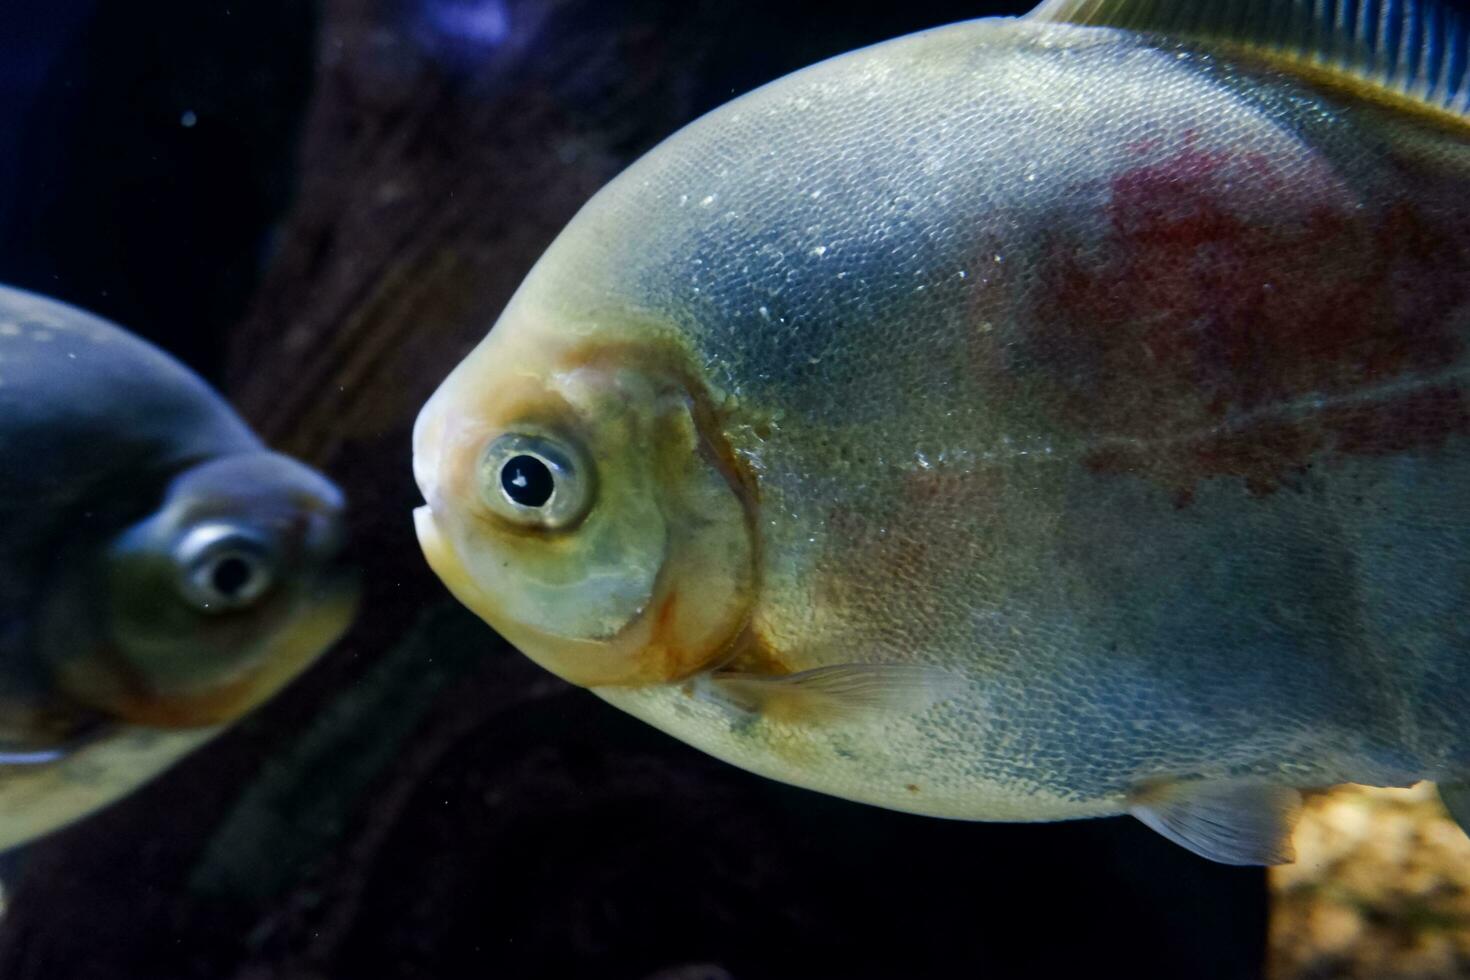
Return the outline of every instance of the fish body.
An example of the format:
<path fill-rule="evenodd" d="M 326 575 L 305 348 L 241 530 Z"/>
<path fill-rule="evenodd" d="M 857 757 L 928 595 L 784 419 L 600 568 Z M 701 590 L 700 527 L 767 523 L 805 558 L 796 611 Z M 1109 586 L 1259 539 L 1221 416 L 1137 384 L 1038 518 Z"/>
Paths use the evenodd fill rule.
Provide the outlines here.
<path fill-rule="evenodd" d="M 0 847 L 20 843 L 103 805 L 150 777 L 278 689 L 342 633 L 351 617 L 355 589 L 337 557 L 343 537 L 341 492 L 303 464 L 268 451 L 225 402 L 198 377 L 158 349 L 104 319 L 36 294 L 0 287 L 0 703 Z"/>
<path fill-rule="evenodd" d="M 427 505 L 416 515 L 425 552 L 451 590 L 533 658 L 618 706 L 716 756 L 772 778 L 895 809 L 968 819 L 1052 820 L 1130 812 L 1204 855 L 1241 864 L 1285 860 L 1296 789 L 1347 783 L 1460 782 L 1470 767 L 1470 184 L 1470 130 L 1459 103 L 1251 47 L 1157 31 L 1063 22 L 1046 8 L 1185 8 L 1175 3 L 1050 4 L 1029 18 L 966 22 L 849 53 L 772 83 L 705 116 L 650 152 L 592 200 L 540 260 L 487 338 L 449 377 L 418 419 L 414 465 Z M 525 530 L 507 468 L 507 431 L 574 448 L 555 479 L 595 484 L 581 524 Z"/>

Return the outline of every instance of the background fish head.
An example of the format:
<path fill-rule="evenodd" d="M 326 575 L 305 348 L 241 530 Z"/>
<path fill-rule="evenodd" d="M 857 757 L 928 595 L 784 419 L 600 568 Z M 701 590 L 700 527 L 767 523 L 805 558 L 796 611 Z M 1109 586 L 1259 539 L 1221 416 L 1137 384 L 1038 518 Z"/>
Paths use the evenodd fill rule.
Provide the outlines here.
<path fill-rule="evenodd" d="M 346 631 L 356 607 L 356 577 L 338 561 L 344 537 L 344 499 L 336 487 L 313 470 L 285 456 L 263 451 L 230 455 L 198 463 L 172 478 L 160 507 L 100 546 L 83 545 L 62 559 L 41 615 L 40 646 L 64 695 L 90 708 L 127 723 L 166 727 L 190 727 L 231 721 L 274 694 Z"/>
<path fill-rule="evenodd" d="M 414 431 L 414 470 L 426 504 L 414 513 L 418 535 L 429 563 L 453 594 L 531 658 L 573 683 L 591 687 L 674 681 L 708 667 L 731 647 L 748 618 L 753 593 L 756 546 L 749 489 L 709 420 L 708 402 L 673 341 L 663 345 L 643 326 L 566 315 L 552 302 L 539 302 L 534 289 L 509 308 L 488 338 L 448 377 L 420 414 Z"/>

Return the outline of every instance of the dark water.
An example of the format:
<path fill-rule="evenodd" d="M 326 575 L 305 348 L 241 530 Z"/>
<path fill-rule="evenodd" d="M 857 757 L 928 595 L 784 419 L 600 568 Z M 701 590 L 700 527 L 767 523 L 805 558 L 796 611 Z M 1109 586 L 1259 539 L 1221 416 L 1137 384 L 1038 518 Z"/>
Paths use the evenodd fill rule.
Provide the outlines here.
<path fill-rule="evenodd" d="M 825 56 L 923 27 L 1026 5 L 917 2 L 833 6 L 806 0 L 668 3 L 585 0 L 180 0 L 72 2 L 0 10 L 0 117 L 10 138 L 0 159 L 0 280 L 84 305 L 162 344 L 224 388 L 270 441 L 325 469 L 353 499 L 356 554 L 368 570 L 365 611 L 355 631 L 301 681 L 229 735 L 121 805 L 28 849 L 0 927 L 0 975 L 7 978 L 710 977 L 1252 977 L 1261 971 L 1267 915 L 1263 873 L 1206 864 L 1128 820 L 1025 827 L 958 824 L 888 813 L 776 785 L 715 762 L 539 672 L 450 600 L 423 564 L 410 525 L 409 427 L 420 403 L 483 331 L 542 248 L 589 194 L 656 140 L 733 95 Z"/>

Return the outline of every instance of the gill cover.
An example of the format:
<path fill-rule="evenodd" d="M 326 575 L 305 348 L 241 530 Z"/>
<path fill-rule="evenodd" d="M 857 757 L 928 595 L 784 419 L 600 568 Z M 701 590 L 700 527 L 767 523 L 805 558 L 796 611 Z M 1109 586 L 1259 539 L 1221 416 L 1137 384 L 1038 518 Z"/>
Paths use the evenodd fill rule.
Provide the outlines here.
<path fill-rule="evenodd" d="M 695 673 L 719 659 L 745 624 L 753 592 L 754 549 L 745 488 L 723 454 L 697 393 L 665 359 L 642 347 L 538 344 L 533 332 L 509 316 L 446 380 L 418 417 L 414 439 L 415 474 L 428 505 L 414 513 L 419 539 L 431 567 L 459 599 L 534 660 L 571 682 L 588 686 L 669 681 Z"/>

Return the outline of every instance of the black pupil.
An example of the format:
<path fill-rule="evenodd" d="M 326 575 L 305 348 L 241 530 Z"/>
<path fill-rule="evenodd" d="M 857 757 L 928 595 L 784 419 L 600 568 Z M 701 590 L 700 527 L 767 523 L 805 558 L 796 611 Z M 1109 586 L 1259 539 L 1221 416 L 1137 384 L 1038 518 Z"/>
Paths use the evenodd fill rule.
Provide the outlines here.
<path fill-rule="evenodd" d="M 553 475 L 544 462 L 532 456 L 518 455 L 507 461 L 501 469 L 501 481 L 503 489 L 511 500 L 525 507 L 541 507 L 550 499 L 555 487 Z"/>
<path fill-rule="evenodd" d="M 251 580 L 253 573 L 252 567 L 245 559 L 235 556 L 229 556 L 218 562 L 213 568 L 210 579 L 212 585 L 217 592 L 229 598 L 235 598 Z"/>

